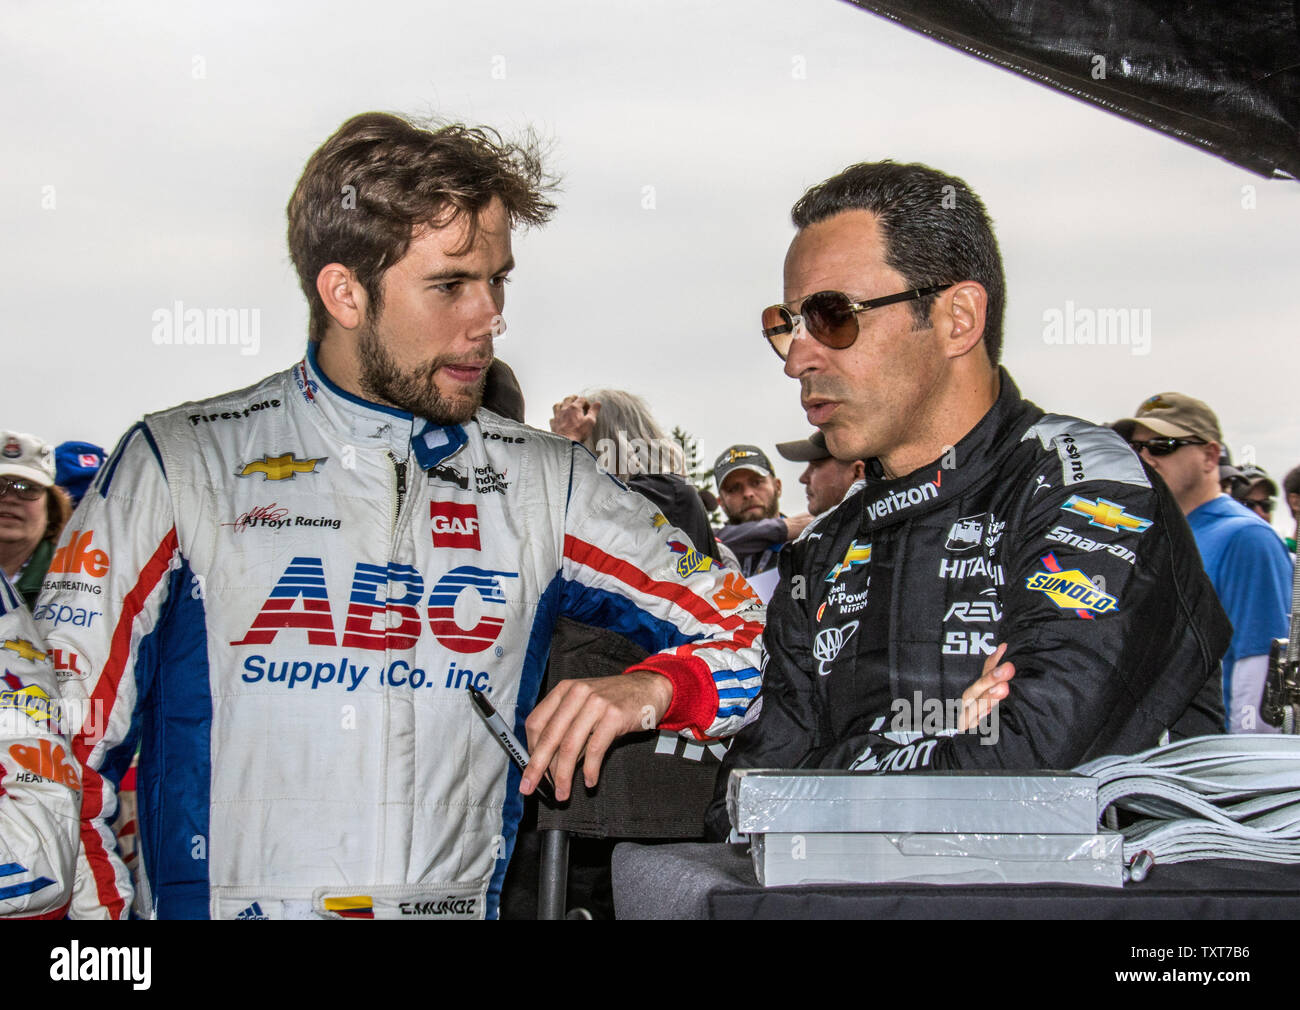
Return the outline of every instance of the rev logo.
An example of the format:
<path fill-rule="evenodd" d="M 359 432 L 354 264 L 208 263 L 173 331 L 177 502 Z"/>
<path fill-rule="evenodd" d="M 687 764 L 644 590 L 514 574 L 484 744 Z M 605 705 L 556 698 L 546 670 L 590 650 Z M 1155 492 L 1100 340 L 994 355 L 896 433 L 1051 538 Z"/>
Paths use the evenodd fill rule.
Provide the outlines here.
<path fill-rule="evenodd" d="M 819 661 L 818 672 L 820 676 L 828 676 L 827 664 L 835 660 L 844 646 L 851 638 L 858 627 L 858 621 L 854 620 L 841 627 L 824 628 L 816 637 L 813 650 L 814 658 Z"/>
<path fill-rule="evenodd" d="M 48 571 L 52 573 L 78 574 L 83 573 L 89 576 L 98 577 L 105 575 L 109 568 L 109 557 L 103 550 L 91 549 L 93 531 L 73 531 L 68 542 L 56 551 Z"/>
<path fill-rule="evenodd" d="M 477 508 L 474 504 L 467 504 L 433 501 L 430 505 L 432 539 L 435 547 L 471 549 L 477 551 L 481 549 Z"/>

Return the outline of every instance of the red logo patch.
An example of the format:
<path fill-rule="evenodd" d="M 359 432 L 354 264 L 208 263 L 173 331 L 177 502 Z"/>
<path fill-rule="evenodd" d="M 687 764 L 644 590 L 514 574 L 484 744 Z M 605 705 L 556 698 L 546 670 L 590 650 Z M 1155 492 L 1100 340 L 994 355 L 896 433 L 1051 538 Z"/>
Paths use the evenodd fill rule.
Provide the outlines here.
<path fill-rule="evenodd" d="M 431 524 L 433 545 L 439 547 L 471 549 L 477 551 L 481 549 L 477 511 L 476 505 L 433 501 L 431 505 Z"/>

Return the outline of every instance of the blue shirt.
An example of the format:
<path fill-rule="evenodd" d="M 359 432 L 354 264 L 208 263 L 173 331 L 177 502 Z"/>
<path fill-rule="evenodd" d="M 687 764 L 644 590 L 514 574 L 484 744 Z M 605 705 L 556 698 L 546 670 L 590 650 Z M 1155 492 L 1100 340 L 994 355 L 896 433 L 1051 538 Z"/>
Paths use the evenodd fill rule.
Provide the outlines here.
<path fill-rule="evenodd" d="M 1269 654 L 1272 639 L 1288 636 L 1292 564 L 1282 540 L 1266 521 L 1225 494 L 1219 496 L 1193 510 L 1187 517 L 1207 573 L 1232 624 L 1234 633 L 1223 662 L 1225 708 L 1230 697 L 1233 665 L 1242 658 Z"/>

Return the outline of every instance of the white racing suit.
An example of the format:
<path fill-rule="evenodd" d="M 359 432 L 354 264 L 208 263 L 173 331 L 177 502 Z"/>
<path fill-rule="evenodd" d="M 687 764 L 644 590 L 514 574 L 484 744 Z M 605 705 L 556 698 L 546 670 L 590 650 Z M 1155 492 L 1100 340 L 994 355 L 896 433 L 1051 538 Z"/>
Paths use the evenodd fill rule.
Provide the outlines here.
<path fill-rule="evenodd" d="M 87 769 L 75 916 L 122 916 L 131 903 L 131 883 L 113 848 L 114 787 L 139 741 L 139 914 L 160 917 L 492 918 L 522 809 L 517 770 L 474 711 L 466 686 L 481 689 L 521 740 L 543 676 L 554 622 L 561 615 L 615 629 L 655 653 L 642 665 L 673 680 L 674 702 L 658 725 L 704 738 L 736 732 L 759 688 L 758 652 L 764 612 L 742 579 L 705 558 L 647 502 L 604 473 L 582 446 L 482 411 L 464 426 L 443 427 L 358 399 L 329 382 L 309 354 L 302 363 L 245 390 L 148 416 L 123 438 L 67 529 L 36 612 L 48 642 L 69 656 L 64 691 L 93 703 L 74 744 Z"/>
<path fill-rule="evenodd" d="M 0 918 L 63 918 L 71 895 L 78 842 L 81 789 L 80 773 L 63 729 L 50 654 L 39 638 L 29 610 L 0 571 Z"/>

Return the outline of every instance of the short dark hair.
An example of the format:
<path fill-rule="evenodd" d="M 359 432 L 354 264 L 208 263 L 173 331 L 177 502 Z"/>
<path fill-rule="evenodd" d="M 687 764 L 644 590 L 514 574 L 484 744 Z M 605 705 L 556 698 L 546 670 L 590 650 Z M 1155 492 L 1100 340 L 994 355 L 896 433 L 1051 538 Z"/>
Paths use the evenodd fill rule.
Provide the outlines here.
<path fill-rule="evenodd" d="M 974 279 L 984 286 L 988 295 L 984 340 L 991 363 L 999 363 L 1002 342 L 1005 283 L 1000 253 L 989 215 L 981 200 L 964 181 L 919 163 L 903 164 L 887 161 L 856 164 L 808 190 L 791 209 L 793 222 L 799 230 L 850 209 L 868 210 L 877 218 L 886 249 L 886 264 L 903 276 L 909 289 Z M 918 328 L 928 325 L 933 296 L 910 303 Z"/>
<path fill-rule="evenodd" d="M 1300 494 L 1300 464 L 1287 472 L 1283 479 L 1283 489 L 1285 494 Z"/>
<path fill-rule="evenodd" d="M 545 197 L 557 184 L 544 170 L 539 142 L 530 132 L 520 142 L 506 142 L 491 128 L 432 123 L 421 125 L 387 113 L 369 112 L 350 118 L 310 157 L 287 207 L 289 250 L 310 308 L 310 334 L 313 341 L 323 338 L 330 318 L 315 285 L 320 270 L 333 261 L 351 268 L 368 295 L 371 316 L 380 308 L 382 274 L 406 254 L 415 228 L 424 224 L 442 228 L 462 214 L 471 215 L 466 250 L 476 238 L 479 214 L 495 196 L 503 201 L 512 228 L 519 224 L 542 225 L 557 208 Z"/>

